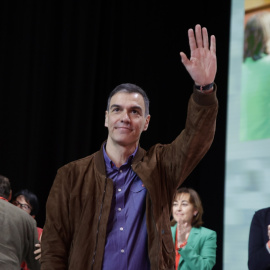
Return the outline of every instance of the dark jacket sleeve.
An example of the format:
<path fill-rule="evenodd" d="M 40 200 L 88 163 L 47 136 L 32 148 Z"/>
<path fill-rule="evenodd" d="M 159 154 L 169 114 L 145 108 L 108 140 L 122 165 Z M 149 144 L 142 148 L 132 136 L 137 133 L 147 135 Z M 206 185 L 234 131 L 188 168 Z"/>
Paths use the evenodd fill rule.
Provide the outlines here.
<path fill-rule="evenodd" d="M 39 243 L 38 242 L 38 237 L 36 225 L 36 221 L 31 217 L 28 223 L 27 229 L 25 237 L 26 238 L 25 243 L 28 242 L 28 248 L 26 254 L 25 260 L 27 264 L 27 267 L 32 270 L 39 270 L 40 268 L 40 264 L 38 260 L 35 260 L 35 256 L 34 254 L 35 248 L 35 244 Z"/>
<path fill-rule="evenodd" d="M 171 144 L 165 145 L 159 144 L 155 146 L 159 166 L 159 174 L 161 175 L 161 179 L 165 180 L 165 185 L 164 189 L 169 191 L 168 198 L 172 198 L 174 192 L 184 181 L 208 151 L 213 141 L 216 128 L 216 120 L 218 109 L 218 102 L 216 96 L 216 85 L 215 89 L 212 93 L 206 94 L 202 93 L 195 88 L 190 98 L 188 105 L 187 116 L 185 127 L 176 139 Z"/>
<path fill-rule="evenodd" d="M 181 151 L 178 152 L 179 159 L 182 160 L 181 173 L 180 172 L 181 178 L 175 179 L 177 187 L 178 185 L 179 187 L 182 183 L 202 159 L 209 149 L 213 141 L 215 133 L 216 127 L 216 120 L 218 109 L 218 102 L 216 96 L 216 92 L 217 88 L 215 84 L 213 93 L 205 94 L 195 89 L 194 90 L 189 102 L 188 107 L 187 118 L 185 128 L 172 144 L 173 145 L 179 143 L 181 146 Z"/>
<path fill-rule="evenodd" d="M 263 270 L 270 269 L 270 255 L 266 247 L 266 243 L 268 242 L 267 227 L 270 223 L 270 208 L 266 208 L 268 209 L 263 209 L 256 212 L 253 217 L 250 228 L 249 241 L 248 260 L 248 264 L 249 270 Z"/>

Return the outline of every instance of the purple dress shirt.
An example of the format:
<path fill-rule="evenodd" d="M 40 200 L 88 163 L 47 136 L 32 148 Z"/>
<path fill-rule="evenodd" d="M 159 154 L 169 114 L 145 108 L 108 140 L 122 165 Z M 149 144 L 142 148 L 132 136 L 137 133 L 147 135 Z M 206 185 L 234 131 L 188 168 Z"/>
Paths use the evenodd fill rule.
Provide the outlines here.
<path fill-rule="evenodd" d="M 107 228 L 107 232 L 103 263 L 103 270 L 150 270 L 150 264 L 148 254 L 147 234 L 146 223 L 146 218 L 145 214 L 146 208 L 145 202 L 146 194 L 146 189 L 141 180 L 133 171 L 131 167 L 131 162 L 138 148 L 134 152 L 128 159 L 126 163 L 119 168 L 117 168 L 107 155 L 104 146 L 103 151 L 106 167 L 107 177 L 113 179 L 114 190 L 109 218 Z"/>

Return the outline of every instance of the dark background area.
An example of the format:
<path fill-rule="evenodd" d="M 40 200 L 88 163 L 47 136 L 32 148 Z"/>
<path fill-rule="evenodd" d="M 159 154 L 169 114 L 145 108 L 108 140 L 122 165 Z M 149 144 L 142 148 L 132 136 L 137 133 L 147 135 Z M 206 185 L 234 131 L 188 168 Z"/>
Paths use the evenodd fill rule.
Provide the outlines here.
<path fill-rule="evenodd" d="M 61 166 L 73 160 L 81 158 L 99 150 L 101 143 L 107 138 L 107 131 L 104 125 L 104 116 L 108 94 L 117 85 L 124 82 L 136 83 L 146 91 L 150 99 L 151 122 L 148 131 L 142 135 L 141 146 L 146 149 L 156 143 L 170 143 L 184 127 L 188 100 L 192 91 L 193 82 L 181 62 L 179 52 L 183 50 L 189 57 L 189 48 L 187 31 L 198 23 L 207 28 L 209 33 L 216 35 L 218 68 L 216 79 L 218 90 L 219 108 L 216 133 L 212 147 L 184 184 L 197 190 L 201 197 L 205 211 L 204 218 L 204 226 L 216 230 L 218 237 L 217 262 L 214 269 L 222 269 L 225 141 L 226 125 L 228 61 L 230 14 L 230 1 L 217 1 L 213 0 L 199 1 L 121 1 L 115 1 L 6 1 L 2 2 L 0 12 L 0 122 L 0 173 L 11 180 L 13 192 L 23 188 L 28 188 L 37 195 L 40 201 L 40 211 L 37 217 L 38 226 L 43 227 L 45 220 L 45 204 L 57 170 Z"/>

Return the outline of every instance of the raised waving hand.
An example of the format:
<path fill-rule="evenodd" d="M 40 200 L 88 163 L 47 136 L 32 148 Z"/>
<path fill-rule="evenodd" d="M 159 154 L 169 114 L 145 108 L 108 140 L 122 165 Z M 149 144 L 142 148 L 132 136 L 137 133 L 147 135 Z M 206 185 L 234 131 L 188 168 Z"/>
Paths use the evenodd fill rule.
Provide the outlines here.
<path fill-rule="evenodd" d="M 190 50 L 190 58 L 189 60 L 185 53 L 181 52 L 180 53 L 181 58 L 184 65 L 187 70 L 194 81 L 196 85 L 203 86 L 213 83 L 215 78 L 217 69 L 216 50 L 216 40 L 214 35 L 211 35 L 210 40 L 210 45 L 209 42 L 208 33 L 205 27 L 201 28 L 201 27 L 198 23 L 195 27 L 195 35 L 193 29 L 188 29 L 188 34 Z"/>

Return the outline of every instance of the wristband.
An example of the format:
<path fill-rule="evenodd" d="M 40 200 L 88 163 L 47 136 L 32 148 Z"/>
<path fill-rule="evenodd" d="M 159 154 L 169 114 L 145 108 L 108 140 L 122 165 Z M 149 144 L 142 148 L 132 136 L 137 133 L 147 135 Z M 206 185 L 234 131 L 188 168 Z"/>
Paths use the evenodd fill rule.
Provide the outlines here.
<path fill-rule="evenodd" d="M 208 90 L 212 88 L 214 84 L 214 82 L 211 83 L 206 85 L 196 85 L 195 83 L 195 88 L 198 90 L 203 91 Z"/>

